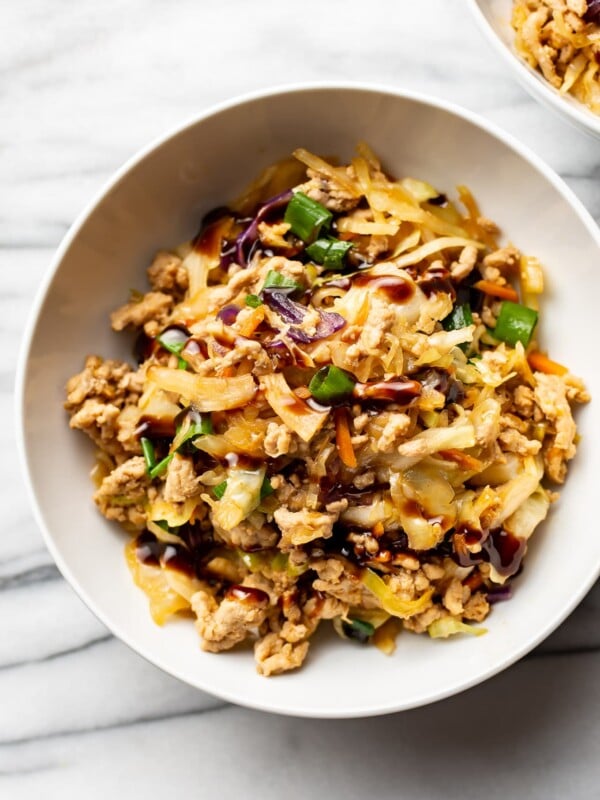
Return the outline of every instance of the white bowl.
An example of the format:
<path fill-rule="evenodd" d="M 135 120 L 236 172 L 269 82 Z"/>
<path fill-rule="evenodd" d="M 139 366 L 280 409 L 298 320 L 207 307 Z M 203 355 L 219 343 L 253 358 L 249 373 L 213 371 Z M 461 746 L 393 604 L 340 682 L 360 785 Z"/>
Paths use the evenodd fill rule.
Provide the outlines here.
<path fill-rule="evenodd" d="M 517 53 L 514 46 L 515 33 L 511 25 L 511 19 L 513 0 L 467 0 L 469 6 L 482 31 L 495 49 L 499 52 L 523 86 L 533 98 L 560 115 L 563 119 L 592 136 L 600 137 L 600 117 L 594 113 L 570 94 L 562 95 L 540 73 L 529 66 Z"/>
<path fill-rule="evenodd" d="M 559 503 L 533 541 L 512 601 L 494 607 L 485 637 L 436 641 L 407 634 L 401 636 L 395 656 L 385 657 L 375 648 L 362 648 L 320 632 L 301 671 L 268 680 L 256 675 L 251 651 L 214 655 L 202 652 L 191 620 L 176 620 L 159 629 L 151 620 L 145 596 L 134 586 L 123 557 L 124 534 L 95 510 L 89 473 L 94 460 L 93 447 L 84 435 L 69 430 L 62 406 L 64 383 L 89 353 L 129 358 L 131 341 L 110 331 L 107 314 L 125 299 L 130 287 L 144 287 L 146 267 L 157 248 L 176 244 L 195 233 L 203 212 L 234 197 L 265 166 L 301 145 L 318 152 L 349 158 L 358 139 L 368 141 L 393 174 L 419 176 L 450 193 L 458 182 L 470 185 L 486 214 L 500 223 L 512 241 L 542 259 L 549 275 L 543 318 L 543 340 L 553 356 L 584 376 L 593 395 L 600 398 L 600 374 L 596 358 L 598 270 L 600 235 L 589 215 L 565 184 L 529 151 L 485 121 L 445 103 L 388 89 L 352 85 L 298 87 L 249 96 L 211 109 L 132 158 L 78 219 L 61 245 L 37 298 L 25 341 L 18 384 L 21 445 L 33 508 L 50 550 L 64 576 L 111 631 L 154 664 L 190 684 L 237 703 L 275 712 L 318 717 L 353 717 L 386 713 L 426 704 L 472 686 L 513 663 L 548 635 L 580 601 L 600 571 L 600 542 L 594 521 L 600 451 L 593 443 L 593 432 L 600 429 L 598 403 L 586 407 L 579 416 L 583 440 Z"/>

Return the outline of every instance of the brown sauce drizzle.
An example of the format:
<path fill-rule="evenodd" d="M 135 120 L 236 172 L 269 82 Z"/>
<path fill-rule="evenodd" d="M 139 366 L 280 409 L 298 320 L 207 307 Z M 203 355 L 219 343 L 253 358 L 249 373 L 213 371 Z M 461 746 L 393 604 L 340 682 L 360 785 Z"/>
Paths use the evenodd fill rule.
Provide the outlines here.
<path fill-rule="evenodd" d="M 390 301 L 396 303 L 404 303 L 410 300 L 414 294 L 414 285 L 401 276 L 387 275 L 373 275 L 368 272 L 364 272 L 359 274 L 353 278 L 353 285 L 361 287 L 369 287 L 380 291 L 385 294 Z"/>
<path fill-rule="evenodd" d="M 190 338 L 182 351 L 182 356 L 188 355 L 191 356 L 201 356 L 206 359 L 208 356 L 208 350 L 206 342 L 203 340 L 199 340 L 194 338 Z"/>
<path fill-rule="evenodd" d="M 255 459 L 245 454 L 230 452 L 225 455 L 224 460 L 229 468 L 243 470 L 257 470 L 264 464 L 263 460 Z"/>
<path fill-rule="evenodd" d="M 428 297 L 437 293 L 448 293 L 454 300 L 455 296 L 455 289 L 450 278 L 450 273 L 444 266 L 438 267 L 430 267 L 417 282 L 419 287 Z"/>
<path fill-rule="evenodd" d="M 176 570 L 190 576 L 195 576 L 195 571 L 188 551 L 179 545 L 160 541 L 152 533 L 145 531 L 136 538 L 136 557 L 139 562 L 151 566 L 162 567 Z"/>
<path fill-rule="evenodd" d="M 299 416 L 305 416 L 313 414 L 314 410 L 310 406 L 307 401 L 304 401 L 293 392 L 292 392 L 289 398 L 285 398 L 285 404 L 288 409 Z M 319 407 L 321 411 L 324 409 Z"/>
<path fill-rule="evenodd" d="M 221 216 L 213 222 L 210 222 L 198 235 L 192 242 L 192 246 L 194 250 L 212 259 L 220 258 L 222 241 L 225 233 L 231 222 L 231 217 L 227 216 Z"/>
<path fill-rule="evenodd" d="M 498 573 L 504 577 L 510 577 L 518 572 L 528 544 L 525 539 L 515 536 L 501 527 L 488 532 L 478 530 L 469 526 L 462 526 L 452 537 L 453 541 L 455 558 L 461 566 L 471 566 L 486 562 L 491 564 Z M 467 545 L 472 546 L 481 542 L 481 551 L 477 553 L 468 552 Z"/>
<path fill-rule="evenodd" d="M 421 395 L 421 384 L 417 381 L 398 377 L 384 381 L 369 383 L 357 383 L 354 388 L 353 393 L 353 398 L 361 400 L 372 400 L 390 402 L 396 403 L 400 405 L 408 405 L 417 397 Z"/>
<path fill-rule="evenodd" d="M 265 592 L 257 588 L 238 585 L 231 585 L 228 589 L 225 595 L 225 599 L 235 600 L 247 603 L 261 603 L 259 604 L 269 603 L 269 595 Z"/>
<path fill-rule="evenodd" d="M 168 417 L 164 418 L 147 415 L 142 415 L 139 420 L 135 433 L 138 436 L 144 436 L 150 438 L 171 438 L 175 437 L 176 427 L 174 419 Z"/>

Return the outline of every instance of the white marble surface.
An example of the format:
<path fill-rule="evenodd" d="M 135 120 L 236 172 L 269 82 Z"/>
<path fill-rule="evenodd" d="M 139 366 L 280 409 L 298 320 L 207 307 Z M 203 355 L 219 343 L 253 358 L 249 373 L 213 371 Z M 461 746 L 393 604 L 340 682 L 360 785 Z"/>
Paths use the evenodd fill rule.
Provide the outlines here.
<path fill-rule="evenodd" d="M 560 630 L 527 659 L 480 687 L 430 707 L 380 719 L 331 722 L 279 718 L 226 705 L 164 675 L 116 641 L 80 602 L 55 569 L 33 521 L 17 466 L 12 411 L 13 379 L 19 342 L 36 286 L 57 244 L 80 209 L 125 159 L 158 134 L 212 103 L 247 90 L 301 80 L 367 80 L 425 91 L 457 102 L 500 124 L 532 147 L 563 176 L 595 216 L 600 220 L 600 144 L 572 129 L 528 98 L 482 39 L 461 0 L 313 0 L 291 4 L 270 0 L 179 0 L 178 4 L 151 0 L 79 0 L 24 0 L 3 4 L 0 110 L 0 249 L 2 284 L 0 295 L 0 419 L 3 526 L 0 547 L 0 798 L 135 798 L 179 795 L 256 797 L 411 798 L 600 798 L 600 681 L 600 590 L 597 586 Z"/>

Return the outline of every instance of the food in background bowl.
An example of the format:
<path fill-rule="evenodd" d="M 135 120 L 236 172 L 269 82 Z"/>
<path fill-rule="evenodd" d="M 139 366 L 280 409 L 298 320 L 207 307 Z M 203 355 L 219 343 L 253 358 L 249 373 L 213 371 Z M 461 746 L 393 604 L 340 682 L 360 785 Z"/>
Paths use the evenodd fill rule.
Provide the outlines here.
<path fill-rule="evenodd" d="M 531 67 L 540 71 L 546 80 L 562 94 L 570 93 L 596 114 L 600 114 L 600 0 L 515 0 L 512 17 L 512 25 L 516 32 L 515 45 L 517 51 Z"/>
<path fill-rule="evenodd" d="M 252 639 L 259 673 L 269 675 L 300 667 L 320 620 L 331 620 L 338 634 L 393 652 L 400 627 L 436 638 L 478 632 L 492 602 L 510 597 L 510 580 L 520 571 L 528 540 L 556 497 L 541 482 L 563 483 L 577 437 L 570 404 L 589 399 L 581 381 L 539 351 L 535 335 L 543 276 L 538 259 L 497 243 L 499 228 L 482 214 L 467 187 L 457 189 L 463 210 L 437 189 L 417 178 L 391 179 L 365 144 L 351 164 L 339 167 L 302 149 L 264 172 L 239 201 L 209 214 L 196 238 L 170 252 L 159 252 L 147 273 L 153 290 L 136 294 L 111 316 L 114 330 L 137 329 L 138 367 L 89 355 L 84 370 L 69 381 L 67 404 L 73 428 L 85 430 L 99 447 L 95 500 L 105 517 L 119 522 L 132 535 L 125 554 L 135 582 L 147 593 L 153 618 L 160 624 L 176 612 L 193 612 L 204 649 L 219 652 Z"/>

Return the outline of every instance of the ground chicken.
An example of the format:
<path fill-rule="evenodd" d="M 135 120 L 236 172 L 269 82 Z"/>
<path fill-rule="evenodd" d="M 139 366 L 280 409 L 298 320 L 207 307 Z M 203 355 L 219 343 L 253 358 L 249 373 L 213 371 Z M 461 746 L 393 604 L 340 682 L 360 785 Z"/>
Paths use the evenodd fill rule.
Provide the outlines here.
<path fill-rule="evenodd" d="M 264 600 L 250 600 L 227 597 L 218 605 L 211 595 L 204 591 L 199 591 L 192 596 L 191 601 L 192 609 L 197 616 L 196 627 L 202 639 L 202 648 L 207 651 L 216 652 L 227 650 L 244 640 L 256 631 L 266 617 L 269 606 L 268 597 L 264 595 Z"/>
<path fill-rule="evenodd" d="M 266 455 L 272 458 L 276 458 L 289 452 L 292 444 L 292 433 L 284 423 L 280 424 L 272 422 L 268 424 L 266 433 L 263 445 Z"/>
<path fill-rule="evenodd" d="M 515 390 L 513 396 L 513 400 L 516 411 L 525 419 L 529 419 L 533 416 L 534 406 L 534 392 L 530 387 L 523 385 L 519 385 Z"/>
<path fill-rule="evenodd" d="M 538 453 L 542 446 L 541 442 L 536 440 L 531 440 L 521 433 L 513 428 L 506 428 L 499 433 L 498 440 L 504 452 L 512 452 L 522 456 L 535 455 Z"/>
<path fill-rule="evenodd" d="M 404 413 L 391 413 L 377 441 L 377 449 L 382 452 L 390 452 L 399 441 L 403 438 L 410 428 L 412 423 L 410 417 Z"/>
<path fill-rule="evenodd" d="M 262 221 L 258 226 L 258 232 L 260 240 L 266 247 L 273 248 L 285 248 L 289 246 L 284 236 L 289 232 L 291 226 L 286 222 L 271 224 Z"/>
<path fill-rule="evenodd" d="M 431 624 L 446 614 L 443 608 L 440 604 L 434 604 L 423 612 L 403 621 L 403 624 L 405 628 L 416 633 L 424 633 Z"/>
<path fill-rule="evenodd" d="M 478 253 L 477 248 L 473 245 L 468 245 L 462 249 L 458 261 L 453 262 L 450 269 L 451 276 L 455 281 L 460 281 L 467 277 L 473 270 L 476 264 Z"/>
<path fill-rule="evenodd" d="M 254 652 L 257 665 L 257 672 L 264 676 L 279 674 L 299 667 L 306 657 L 309 647 L 309 641 L 304 641 L 294 644 L 287 642 L 276 633 L 269 633 L 255 644 Z"/>
<path fill-rule="evenodd" d="M 466 602 L 462 613 L 464 618 L 465 619 L 479 622 L 486 618 L 490 610 L 490 606 L 484 593 L 480 592 L 476 592 Z"/>
<path fill-rule="evenodd" d="M 146 470 L 145 459 L 141 456 L 134 456 L 120 465 L 104 478 L 99 488 L 94 495 L 94 499 L 101 512 L 109 519 L 124 523 L 139 530 L 143 529 L 147 520 L 145 508 L 148 496 L 149 479 Z"/>
<path fill-rule="evenodd" d="M 129 365 L 124 362 L 109 359 L 104 360 L 96 356 L 87 356 L 83 371 L 73 376 L 66 384 L 67 399 L 64 405 L 66 410 L 73 411 L 87 399 L 92 397 L 105 402 L 111 402 L 121 407 L 126 403 L 136 403 L 143 389 L 143 374 L 133 371 Z"/>
<path fill-rule="evenodd" d="M 505 246 L 489 254 L 484 258 L 483 263 L 484 267 L 498 269 L 500 273 L 514 270 L 518 265 L 520 260 L 521 254 L 519 250 L 512 246 Z"/>
<path fill-rule="evenodd" d="M 566 385 L 562 377 L 535 372 L 536 385 L 534 391 L 534 396 L 543 413 L 554 424 L 554 433 L 549 444 L 544 446 L 544 459 L 548 476 L 557 483 L 562 483 L 566 477 L 567 461 L 574 457 L 576 450 L 574 442 L 576 434 L 576 427 L 566 395 Z"/>
<path fill-rule="evenodd" d="M 461 581 L 455 578 L 449 584 L 444 593 L 443 600 L 443 604 L 453 616 L 458 616 L 462 614 L 463 610 L 463 604 L 466 598 L 464 597 L 465 593 L 470 594 L 468 589 L 464 588 Z"/>
<path fill-rule="evenodd" d="M 346 362 L 349 369 L 357 367 L 363 357 L 370 356 L 382 357 L 388 352 L 385 343 L 385 334 L 391 330 L 396 319 L 396 315 L 392 306 L 372 297 L 367 319 L 361 330 L 357 341 L 349 346 L 346 352 Z"/>
<path fill-rule="evenodd" d="M 355 575 L 347 569 L 341 559 L 331 558 L 312 562 L 310 567 L 315 570 L 319 577 L 313 581 L 313 588 L 318 591 L 329 595 L 351 606 L 361 606 L 368 609 L 380 608 L 377 598 L 363 586 Z"/>
<path fill-rule="evenodd" d="M 113 330 L 120 331 L 131 325 L 139 328 L 149 321 L 153 321 L 161 323 L 165 322 L 173 306 L 173 297 L 162 292 L 149 292 L 138 301 L 134 301 L 126 304 L 111 313 L 111 323 Z"/>
<path fill-rule="evenodd" d="M 274 513 L 274 519 L 282 533 L 279 546 L 282 551 L 286 551 L 294 547 L 300 546 L 315 539 L 326 539 L 331 536 L 333 527 L 338 515 L 329 513 L 322 513 L 305 509 L 297 511 L 291 511 L 285 507 L 280 507 Z"/>
<path fill-rule="evenodd" d="M 183 265 L 182 259 L 175 254 L 164 251 L 159 251 L 156 255 L 147 271 L 148 278 L 152 288 L 156 292 L 161 292 L 170 294 L 179 299 L 184 291 L 188 288 L 189 281 L 187 269 Z"/>
<path fill-rule="evenodd" d="M 166 479 L 163 495 L 164 501 L 175 503 L 185 502 L 187 499 L 196 495 L 201 491 L 200 479 L 195 472 L 192 458 L 175 454 L 167 468 Z"/>
<path fill-rule="evenodd" d="M 330 210 L 336 212 L 347 212 L 353 210 L 359 203 L 360 197 L 352 194 L 337 184 L 329 178 L 309 168 L 306 173 L 310 180 L 306 183 L 299 186 L 298 190 L 302 192 L 312 199 L 320 203 Z"/>
<path fill-rule="evenodd" d="M 248 551 L 272 547 L 276 544 L 279 537 L 277 532 L 272 525 L 266 524 L 264 515 L 258 512 L 253 512 L 249 517 L 227 532 L 213 522 L 215 535 L 229 546 Z"/>

